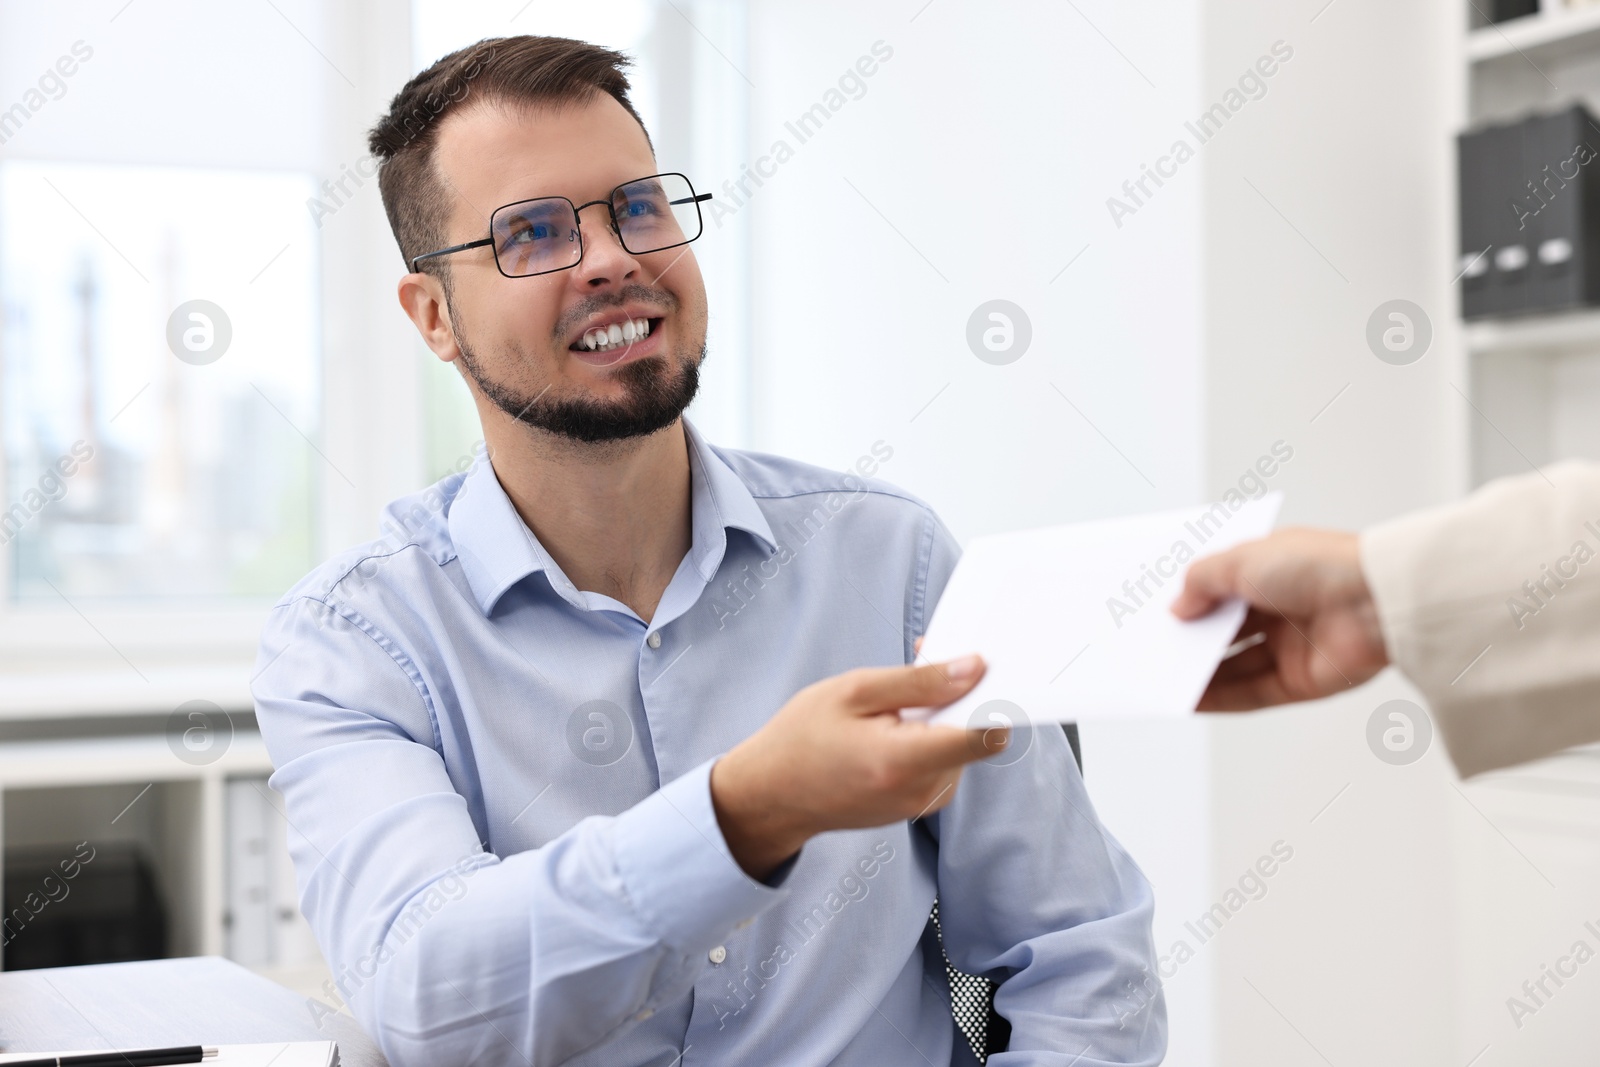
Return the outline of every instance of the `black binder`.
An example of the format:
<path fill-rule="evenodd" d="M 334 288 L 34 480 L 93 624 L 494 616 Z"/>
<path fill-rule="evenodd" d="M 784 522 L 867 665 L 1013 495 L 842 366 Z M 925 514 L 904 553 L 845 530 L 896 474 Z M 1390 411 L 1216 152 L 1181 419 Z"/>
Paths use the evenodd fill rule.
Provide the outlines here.
<path fill-rule="evenodd" d="M 1493 135 L 1495 130 L 1491 128 L 1464 133 L 1458 137 L 1459 213 L 1459 257 L 1457 268 L 1461 290 L 1461 313 L 1464 319 L 1472 319 L 1494 314 L 1492 286 L 1492 255 L 1494 242 L 1489 237 L 1490 219 L 1496 199 L 1489 173 Z"/>
<path fill-rule="evenodd" d="M 1538 191 L 1546 200 L 1533 221 L 1527 299 L 1527 309 L 1545 311 L 1589 305 L 1600 299 L 1600 275 L 1595 258 L 1600 251 L 1600 172 L 1600 132 L 1585 109 L 1577 105 L 1530 122 L 1525 142 L 1532 158 L 1528 164 Z"/>
<path fill-rule="evenodd" d="M 1537 13 L 1539 6 L 1539 0 L 1493 0 L 1488 6 L 1488 13 L 1490 23 L 1500 23 L 1516 18 Z"/>
<path fill-rule="evenodd" d="M 1600 305 L 1600 123 L 1579 104 L 1560 111 L 1470 132 L 1457 139 L 1460 170 L 1460 280 L 1463 317 L 1469 319 Z"/>
<path fill-rule="evenodd" d="M 1460 237 L 1457 271 L 1460 275 L 1463 317 L 1469 319 L 1504 314 L 1519 309 L 1523 302 L 1521 276 L 1515 268 L 1515 248 L 1527 242 L 1526 220 L 1532 209 L 1523 206 L 1518 185 L 1521 171 L 1522 133 L 1520 124 L 1488 126 L 1458 137 Z"/>
<path fill-rule="evenodd" d="M 1489 171 L 1497 199 L 1491 219 L 1489 235 L 1494 244 L 1492 258 L 1492 307 L 1497 314 L 1508 315 L 1532 309 L 1529 299 L 1530 266 L 1544 203 L 1535 180 L 1538 171 L 1539 139 L 1535 127 L 1538 119 L 1530 118 L 1505 126 L 1494 140 L 1495 156 L 1489 163 Z"/>
<path fill-rule="evenodd" d="M 91 861 L 83 863 L 75 878 L 63 879 L 59 861 L 75 854 L 71 843 L 51 847 L 5 849 L 3 895 L 6 921 L 4 959 L 6 971 L 160 958 L 168 954 L 167 911 L 157 889 L 154 872 L 143 851 L 130 843 L 97 843 Z"/>

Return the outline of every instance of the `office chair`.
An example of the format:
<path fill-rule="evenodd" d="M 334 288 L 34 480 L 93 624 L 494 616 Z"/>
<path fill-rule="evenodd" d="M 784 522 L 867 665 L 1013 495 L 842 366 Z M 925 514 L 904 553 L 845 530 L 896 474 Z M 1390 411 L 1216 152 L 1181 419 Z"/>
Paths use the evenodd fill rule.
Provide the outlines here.
<path fill-rule="evenodd" d="M 980 1064 L 985 1064 L 989 1055 L 1007 1050 L 1011 1029 L 1009 1021 L 995 1012 L 993 1002 L 998 983 L 982 976 L 968 974 L 955 968 L 943 950 L 942 928 L 939 919 L 939 906 L 936 898 L 929 920 L 938 941 L 948 980 L 952 1011 L 957 1027 L 966 1039 Z M 1080 773 L 1083 769 L 1077 723 L 1064 723 L 1063 727 Z"/>

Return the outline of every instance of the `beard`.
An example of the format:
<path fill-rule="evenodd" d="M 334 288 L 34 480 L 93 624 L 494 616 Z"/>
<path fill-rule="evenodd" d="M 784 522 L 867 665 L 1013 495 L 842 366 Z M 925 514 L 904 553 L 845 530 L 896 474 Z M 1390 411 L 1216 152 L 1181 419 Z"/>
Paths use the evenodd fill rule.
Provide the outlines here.
<path fill-rule="evenodd" d="M 511 418 L 558 437 L 587 444 L 619 441 L 647 436 L 674 424 L 697 395 L 699 383 L 699 366 L 707 354 L 704 342 L 694 357 L 680 351 L 674 363 L 659 355 L 638 359 L 617 369 L 612 377 L 624 387 L 625 395 L 617 400 L 547 397 L 544 390 L 535 394 L 489 377 L 471 348 L 457 319 L 456 343 L 461 355 L 464 370 L 484 395 Z M 527 365 L 522 355 L 508 348 L 506 365 Z"/>

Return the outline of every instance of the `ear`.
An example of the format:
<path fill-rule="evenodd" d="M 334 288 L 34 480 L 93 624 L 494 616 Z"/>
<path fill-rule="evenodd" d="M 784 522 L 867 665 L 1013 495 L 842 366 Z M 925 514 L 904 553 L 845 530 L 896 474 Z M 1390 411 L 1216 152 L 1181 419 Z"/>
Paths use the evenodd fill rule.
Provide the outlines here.
<path fill-rule="evenodd" d="M 398 284 L 397 294 L 400 304 L 417 329 L 423 340 L 442 362 L 454 362 L 460 356 L 441 282 L 432 274 L 414 272 L 404 276 Z"/>

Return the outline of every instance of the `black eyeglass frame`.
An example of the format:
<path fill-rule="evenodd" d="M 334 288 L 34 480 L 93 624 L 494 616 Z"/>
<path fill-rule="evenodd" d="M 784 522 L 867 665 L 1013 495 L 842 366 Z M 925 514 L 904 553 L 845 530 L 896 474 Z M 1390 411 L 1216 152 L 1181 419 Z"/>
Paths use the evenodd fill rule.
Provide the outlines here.
<path fill-rule="evenodd" d="M 624 249 L 635 256 L 683 246 L 696 240 L 704 233 L 704 220 L 698 204 L 714 199 L 712 193 L 695 193 L 692 181 L 682 172 L 663 172 L 624 182 L 613 188 L 607 198 L 594 200 L 580 205 L 563 196 L 548 196 L 531 198 L 502 205 L 490 213 L 490 236 L 419 255 L 411 260 L 410 266 L 413 273 L 420 261 L 482 246 L 490 246 L 499 272 L 506 278 L 534 277 L 575 268 L 581 263 L 586 250 L 582 234 L 581 211 L 598 204 L 606 207 L 611 229 Z M 559 200 L 567 202 L 572 208 L 577 225 L 579 257 L 568 265 L 528 274 L 508 274 L 500 263 L 492 231 L 493 219 L 507 209 L 533 202 Z M 694 203 L 699 226 L 695 235 L 684 241 L 639 253 L 628 248 L 616 218 L 613 200 L 617 191 L 626 186 L 663 177 L 681 177 L 690 190 L 690 197 L 670 201 L 669 206 Z"/>

